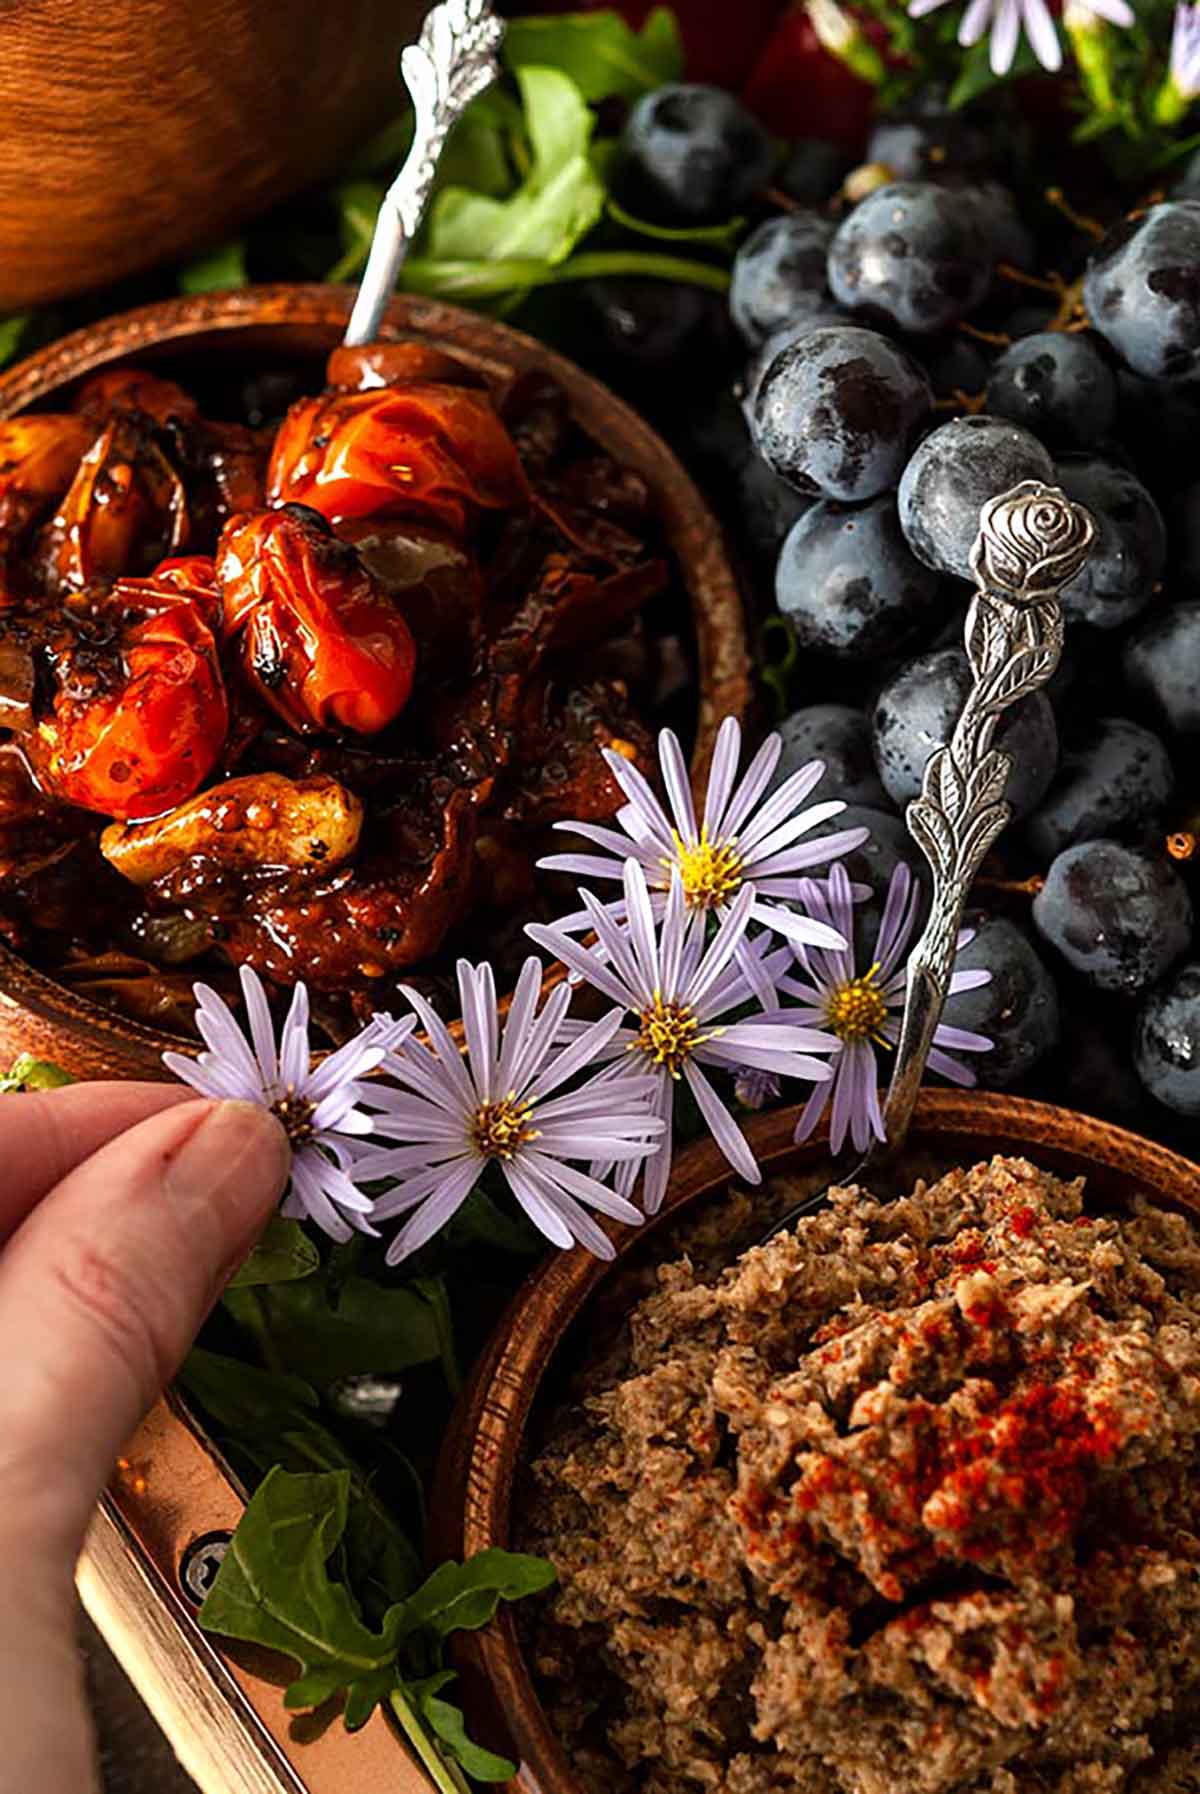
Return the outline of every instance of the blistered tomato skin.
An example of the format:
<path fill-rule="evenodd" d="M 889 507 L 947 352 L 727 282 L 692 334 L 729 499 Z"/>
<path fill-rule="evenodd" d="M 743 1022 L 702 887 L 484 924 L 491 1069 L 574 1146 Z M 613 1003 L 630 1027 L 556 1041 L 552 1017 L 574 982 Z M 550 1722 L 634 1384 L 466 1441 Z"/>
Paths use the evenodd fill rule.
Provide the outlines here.
<path fill-rule="evenodd" d="M 479 512 L 522 507 L 529 493 L 516 448 L 487 394 L 459 386 L 426 382 L 304 399 L 291 408 L 278 433 L 268 470 L 267 501 L 271 505 L 304 504 L 334 523 L 386 513 L 418 516 L 443 523 L 463 536 Z"/>
<path fill-rule="evenodd" d="M 412 635 L 399 609 L 363 567 L 353 546 L 336 540 L 322 515 L 301 505 L 232 518 L 222 535 L 215 560 L 227 638 L 239 637 L 243 671 L 262 699 L 292 726 L 302 731 L 333 728 L 371 735 L 384 728 L 401 713 L 411 694 L 416 658 Z"/>
<path fill-rule="evenodd" d="M 198 610 L 184 601 L 141 611 L 139 581 L 115 586 L 105 610 L 126 613 L 116 640 L 101 615 L 88 620 L 74 640 L 60 644 L 52 658 L 54 693 L 48 714 L 27 741 L 39 783 L 64 801 L 124 822 L 156 817 L 192 795 L 214 767 L 227 732 L 228 708 L 214 638 Z"/>

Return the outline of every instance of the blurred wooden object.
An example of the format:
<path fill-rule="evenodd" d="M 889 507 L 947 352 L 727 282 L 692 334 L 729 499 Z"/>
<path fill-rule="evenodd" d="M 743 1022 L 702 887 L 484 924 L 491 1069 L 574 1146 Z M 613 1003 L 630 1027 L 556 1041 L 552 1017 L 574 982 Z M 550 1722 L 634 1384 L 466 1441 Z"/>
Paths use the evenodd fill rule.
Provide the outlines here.
<path fill-rule="evenodd" d="M 189 0 L 0 0 L 0 314 L 98 286 L 218 239 L 264 208 L 335 169 L 366 136 L 406 103 L 398 71 L 398 50 L 417 33 L 428 0 Z"/>

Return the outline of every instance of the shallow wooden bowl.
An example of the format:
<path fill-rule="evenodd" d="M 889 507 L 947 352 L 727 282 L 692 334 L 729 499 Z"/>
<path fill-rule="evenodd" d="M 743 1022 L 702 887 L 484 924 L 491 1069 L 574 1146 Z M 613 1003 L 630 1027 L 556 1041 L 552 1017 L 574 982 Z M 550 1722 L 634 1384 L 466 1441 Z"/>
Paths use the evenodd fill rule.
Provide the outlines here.
<path fill-rule="evenodd" d="M 0 181 L 0 314 L 90 289 L 205 246 L 276 202 L 337 169 L 369 134 L 404 108 L 406 97 L 398 75 L 398 52 L 417 32 L 429 0 L 215 0 L 38 0 L 4 0 L 0 7 L 0 115 L 4 120 Z"/>
<path fill-rule="evenodd" d="M 534 1409 L 558 1349 L 595 1301 L 614 1295 L 613 1279 L 670 1244 L 663 1230 L 730 1182 L 732 1174 L 710 1141 L 688 1148 L 676 1162 L 662 1213 L 635 1232 L 612 1230 L 619 1256 L 611 1266 L 578 1252 L 552 1255 L 531 1275 L 475 1369 L 444 1450 L 433 1499 L 434 1557 L 459 1556 L 510 1543 L 514 1487 Z M 994 1094 L 935 1091 L 922 1094 L 910 1138 L 912 1159 L 945 1168 L 978 1162 L 996 1152 L 1026 1155 L 1053 1173 L 1087 1176 L 1089 1196 L 1097 1206 L 1117 1205 L 1136 1188 L 1163 1205 L 1200 1215 L 1200 1166 L 1123 1129 L 1046 1104 Z M 461 1669 L 476 1728 L 521 1765 L 512 1794 L 578 1794 L 578 1782 L 537 1695 L 512 1619 L 508 1614 L 465 1642 Z M 797 1149 L 791 1141 L 798 1109 L 757 1117 L 746 1131 L 765 1173 L 799 1173 L 818 1191 L 829 1181 L 832 1168 L 825 1143 L 816 1139 Z M 610 1325 L 614 1310 L 610 1301 L 603 1318 Z"/>
<path fill-rule="evenodd" d="M 697 490 L 663 440 L 608 389 L 532 338 L 487 318 L 433 301 L 400 296 L 391 303 L 380 336 L 389 339 L 417 336 L 439 344 L 496 381 L 536 368 L 552 374 L 567 392 L 575 419 L 606 449 L 647 478 L 691 605 L 698 667 L 694 776 L 707 769 L 718 725 L 725 715 L 746 716 L 752 692 L 740 594 L 717 525 Z M 0 376 L 0 418 L 59 403 L 85 374 L 128 359 L 176 373 L 190 387 L 236 372 L 303 366 L 318 386 L 325 355 L 341 339 L 353 297 L 347 289 L 328 286 L 278 286 L 172 300 L 119 315 L 61 340 Z M 161 1051 L 181 1044 L 179 1037 L 132 1022 L 71 992 L 0 946 L 0 1069 L 21 1051 L 52 1059 L 79 1077 L 159 1077 Z"/>

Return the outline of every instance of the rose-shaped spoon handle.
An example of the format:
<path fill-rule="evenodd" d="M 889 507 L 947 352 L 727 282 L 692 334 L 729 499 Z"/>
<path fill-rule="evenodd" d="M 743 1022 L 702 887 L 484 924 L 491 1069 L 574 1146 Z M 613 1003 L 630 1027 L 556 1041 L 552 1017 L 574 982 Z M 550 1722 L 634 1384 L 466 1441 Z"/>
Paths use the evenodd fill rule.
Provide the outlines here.
<path fill-rule="evenodd" d="M 489 87 L 499 74 L 498 54 L 505 30 L 489 0 L 443 0 L 426 16 L 419 39 L 402 52 L 401 69 L 413 101 L 415 115 L 413 144 L 396 180 L 382 202 L 364 274 L 344 340 L 349 347 L 373 341 L 402 264 L 418 228 L 432 192 L 438 161 L 450 132 L 470 102 Z"/>
<path fill-rule="evenodd" d="M 909 958 L 907 996 L 894 1068 L 883 1112 L 887 1154 L 898 1151 L 907 1134 L 932 1043 L 947 998 L 967 894 L 982 860 L 1010 821 L 1011 809 L 1004 796 L 1012 768 L 1011 756 L 992 742 L 1005 710 L 1045 685 L 1058 665 L 1064 640 L 1059 594 L 1083 565 L 1096 531 L 1090 515 L 1060 490 L 1030 480 L 995 499 L 984 508 L 970 561 L 978 587 L 967 614 L 964 638 L 973 682 L 950 741 L 931 755 L 924 769 L 921 795 L 907 806 L 907 824 L 932 870 L 932 902 L 927 926 Z"/>
<path fill-rule="evenodd" d="M 996 729 L 1006 709 L 1046 684 L 1058 664 L 1064 640 L 1059 593 L 1081 568 L 1096 533 L 1092 517 L 1060 490 L 1031 481 L 1023 483 L 985 505 L 970 561 L 978 586 L 966 616 L 965 640 L 973 681 L 950 741 L 932 754 L 924 769 L 921 796 L 908 805 L 907 824 L 932 870 L 932 902 L 927 926 L 909 957 L 907 993 L 893 1073 L 883 1109 L 884 1136 L 837 1182 L 847 1187 L 861 1182 L 870 1170 L 873 1185 L 884 1167 L 899 1156 L 910 1125 L 933 1039 L 946 1002 L 967 895 L 980 863 L 1011 817 L 1004 795 L 1013 763 L 1010 755 L 992 744 Z M 828 1188 L 813 1194 L 772 1224 L 765 1238 L 788 1229 L 827 1201 Z"/>

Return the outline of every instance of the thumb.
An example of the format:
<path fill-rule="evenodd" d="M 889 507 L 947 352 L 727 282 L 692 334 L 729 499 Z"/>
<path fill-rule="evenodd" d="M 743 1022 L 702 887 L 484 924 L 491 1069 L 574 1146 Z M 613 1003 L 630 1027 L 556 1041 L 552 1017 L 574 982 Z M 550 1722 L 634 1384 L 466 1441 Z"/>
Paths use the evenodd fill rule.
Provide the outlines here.
<path fill-rule="evenodd" d="M 96 1152 L 52 1189 L 12 1237 L 0 1260 L 0 1507 L 7 1529 L 74 1557 L 98 1493 L 125 1441 L 181 1361 L 209 1308 L 269 1217 L 287 1181 L 288 1143 L 278 1123 L 261 1106 L 232 1102 L 186 1102 L 146 1119 Z"/>

